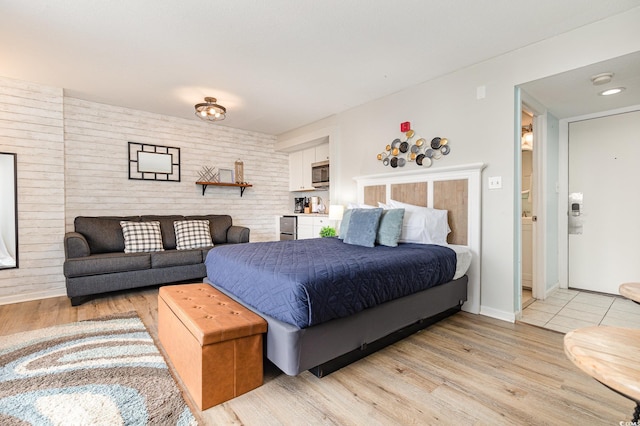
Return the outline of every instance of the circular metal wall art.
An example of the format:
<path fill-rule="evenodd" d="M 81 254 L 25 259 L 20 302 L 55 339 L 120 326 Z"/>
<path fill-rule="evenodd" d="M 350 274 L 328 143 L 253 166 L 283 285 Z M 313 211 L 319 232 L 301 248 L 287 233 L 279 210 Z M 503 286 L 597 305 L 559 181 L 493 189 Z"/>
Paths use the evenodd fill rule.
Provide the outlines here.
<path fill-rule="evenodd" d="M 451 149 L 447 138 L 435 137 L 428 142 L 427 139 L 418 136 L 414 142 L 411 141 L 416 134 L 415 130 L 408 130 L 404 134 L 407 140 L 403 141 L 399 138 L 395 138 L 391 143 L 386 145 L 384 151 L 377 154 L 377 160 L 381 161 L 384 166 L 391 166 L 392 168 L 403 167 L 408 163 L 412 162 L 421 167 L 429 167 L 433 164 L 433 160 L 437 160 L 450 153 Z"/>

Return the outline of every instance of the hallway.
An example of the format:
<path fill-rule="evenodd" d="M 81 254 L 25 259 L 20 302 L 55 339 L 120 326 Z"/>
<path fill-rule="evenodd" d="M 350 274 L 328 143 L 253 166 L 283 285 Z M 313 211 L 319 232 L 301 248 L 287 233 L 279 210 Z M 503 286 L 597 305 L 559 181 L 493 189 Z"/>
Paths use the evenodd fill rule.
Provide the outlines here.
<path fill-rule="evenodd" d="M 565 333 L 573 329 L 596 325 L 635 328 L 640 329 L 640 305 L 621 296 L 607 295 L 567 289 L 558 289 L 544 301 L 536 300 L 525 308 L 523 310 L 521 322 Z"/>

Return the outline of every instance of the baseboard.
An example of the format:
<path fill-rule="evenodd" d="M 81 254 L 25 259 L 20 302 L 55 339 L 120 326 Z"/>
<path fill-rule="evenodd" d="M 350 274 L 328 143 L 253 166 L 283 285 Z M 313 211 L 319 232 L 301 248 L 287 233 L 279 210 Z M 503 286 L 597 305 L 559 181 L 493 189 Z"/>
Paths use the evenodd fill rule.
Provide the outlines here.
<path fill-rule="evenodd" d="M 0 305 L 4 305 L 31 301 L 44 299 L 63 296 L 66 296 L 66 289 L 52 289 L 50 290 L 35 293 L 21 294 L 16 294 L 4 296 L 0 297 Z"/>
<path fill-rule="evenodd" d="M 485 306 L 481 305 L 480 310 L 480 314 L 486 316 L 505 321 L 512 323 L 516 322 L 515 321 L 515 312 L 510 312 L 499 310 Z"/>

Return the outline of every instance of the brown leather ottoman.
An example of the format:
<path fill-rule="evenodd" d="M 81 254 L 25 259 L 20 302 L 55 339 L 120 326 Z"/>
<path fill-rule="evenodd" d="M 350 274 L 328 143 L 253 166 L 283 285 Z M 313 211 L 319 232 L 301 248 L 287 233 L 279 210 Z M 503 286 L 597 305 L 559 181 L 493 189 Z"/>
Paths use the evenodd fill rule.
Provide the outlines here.
<path fill-rule="evenodd" d="M 208 284 L 188 284 L 161 287 L 159 291 L 158 308 L 158 332 L 160 340 L 170 359 L 193 399 L 200 409 L 204 410 L 261 386 L 263 382 L 263 356 L 262 335 L 267 329 L 266 321 Z"/>

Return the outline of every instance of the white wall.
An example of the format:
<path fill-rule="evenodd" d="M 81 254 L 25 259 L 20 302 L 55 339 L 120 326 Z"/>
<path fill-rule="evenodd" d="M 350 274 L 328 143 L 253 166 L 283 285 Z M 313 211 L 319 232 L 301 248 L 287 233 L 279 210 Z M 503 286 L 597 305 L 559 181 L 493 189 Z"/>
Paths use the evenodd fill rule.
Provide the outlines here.
<path fill-rule="evenodd" d="M 18 191 L 18 215 L 19 269 L 0 270 L 0 304 L 49 296 L 59 294 L 64 287 L 64 278 L 62 274 L 64 223 L 64 150 L 63 127 L 63 95 L 62 90 L 4 78 L 0 78 L 0 151 L 17 153 Z"/>
<path fill-rule="evenodd" d="M 79 215 L 194 214 L 230 214 L 236 224 L 251 228 L 251 241 L 274 240 L 277 233 L 274 216 L 290 212 L 288 185 L 288 155 L 274 150 L 275 136 L 234 129 L 201 121 L 170 117 L 64 97 L 62 89 L 45 87 L 25 82 L 0 78 L 0 151 L 18 153 L 19 269 L 0 270 L 0 304 L 37 299 L 66 294 L 62 269 L 64 258 L 63 240 L 65 231 L 73 229 L 73 218 Z M 181 148 L 181 182 L 161 182 L 128 180 L 128 141 L 164 145 Z M 207 165 L 233 169 L 234 161 L 239 158 L 244 161 L 245 178 L 254 186 L 246 189 L 242 198 L 238 188 L 209 187 L 204 197 L 201 188 L 195 184 L 200 167 Z"/>
<path fill-rule="evenodd" d="M 385 172 L 392 173 L 397 169 L 384 168 L 375 156 L 393 139 L 400 136 L 399 123 L 409 120 L 416 132 L 427 137 L 442 136 L 450 139 L 451 154 L 436 162 L 433 167 L 482 162 L 488 164 L 483 173 L 481 297 L 482 313 L 511 320 L 516 312 L 514 301 L 514 216 L 520 214 L 515 210 L 514 189 L 514 158 L 521 141 L 514 139 L 514 86 L 592 63 L 640 50 L 640 7 L 631 11 L 501 56 L 352 109 L 314 124 L 279 136 L 278 145 L 287 146 L 290 139 L 301 140 L 306 133 L 315 134 L 322 128 L 331 128 L 333 132 L 332 168 L 337 168 L 331 198 L 333 203 L 346 203 L 356 199 L 354 176 Z M 487 191 L 487 176 L 502 176 L 503 189 Z M 486 86 L 486 98 L 477 100 L 476 95 L 478 86 Z"/>

